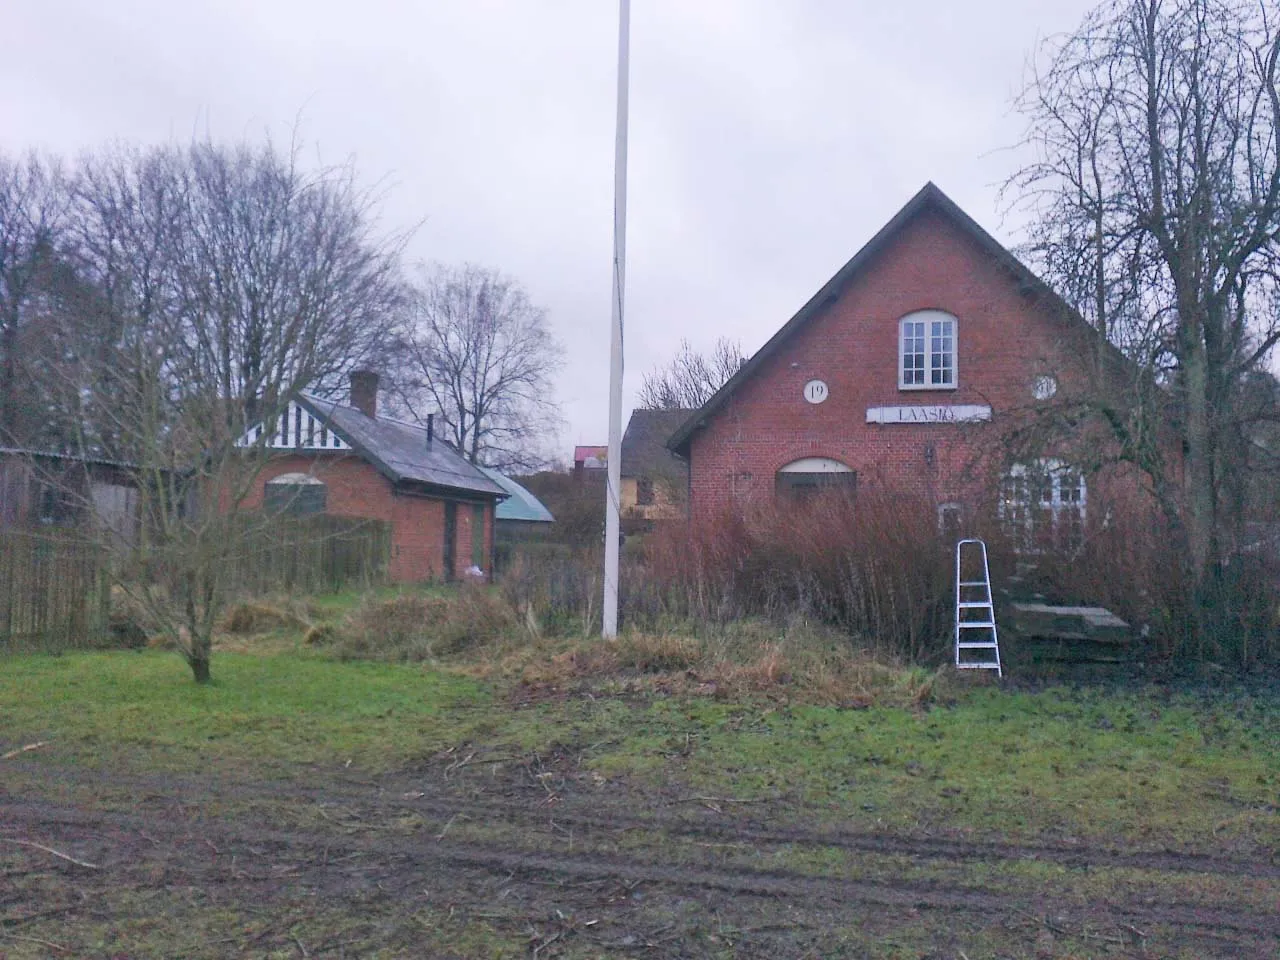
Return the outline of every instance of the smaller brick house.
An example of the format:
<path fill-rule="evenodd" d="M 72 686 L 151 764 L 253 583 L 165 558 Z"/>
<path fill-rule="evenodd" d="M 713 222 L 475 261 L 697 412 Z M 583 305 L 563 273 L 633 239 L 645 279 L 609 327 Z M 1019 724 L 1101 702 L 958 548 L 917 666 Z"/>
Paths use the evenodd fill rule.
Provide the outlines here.
<path fill-rule="evenodd" d="M 248 509 L 267 507 L 298 513 L 319 513 L 380 520 L 392 524 L 389 579 L 399 583 L 456 579 L 475 567 L 488 576 L 493 563 L 495 505 L 507 496 L 503 488 L 444 441 L 435 437 L 431 421 L 424 427 L 377 415 L 378 375 L 359 370 L 351 374 L 351 404 L 345 405 L 303 394 L 288 404 L 277 422 L 253 426 L 238 445 L 259 450 L 268 458 L 242 506 Z"/>

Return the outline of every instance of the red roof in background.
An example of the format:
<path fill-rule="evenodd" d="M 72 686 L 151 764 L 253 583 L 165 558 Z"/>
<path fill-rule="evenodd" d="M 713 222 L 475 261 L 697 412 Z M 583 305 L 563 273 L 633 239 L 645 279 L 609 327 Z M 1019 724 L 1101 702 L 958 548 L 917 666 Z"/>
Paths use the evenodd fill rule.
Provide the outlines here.
<path fill-rule="evenodd" d="M 598 466 L 603 468 L 607 464 L 608 454 L 608 446 L 594 446 L 580 445 L 574 447 L 574 464 L 582 463 L 587 467 L 593 467 Z M 595 464 L 589 461 L 596 461 Z"/>

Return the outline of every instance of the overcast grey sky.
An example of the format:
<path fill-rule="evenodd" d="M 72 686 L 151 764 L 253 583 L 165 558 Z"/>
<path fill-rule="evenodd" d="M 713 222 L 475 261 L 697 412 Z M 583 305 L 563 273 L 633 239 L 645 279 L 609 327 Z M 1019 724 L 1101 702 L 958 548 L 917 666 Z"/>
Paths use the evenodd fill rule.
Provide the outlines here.
<path fill-rule="evenodd" d="M 269 134 L 286 143 L 297 122 L 312 154 L 329 163 L 354 158 L 365 181 L 385 186 L 384 216 L 392 228 L 423 220 L 410 249 L 414 258 L 478 262 L 511 273 L 546 310 L 569 355 L 559 387 L 567 421 L 558 449 L 606 439 L 607 380 L 617 3 L 609 0 L 0 0 L 7 52 L 0 60 L 0 147 L 11 152 L 36 147 L 70 155 L 114 138 L 149 143 L 208 133 L 220 140 Z M 673 354 L 682 336 L 703 347 L 725 334 L 755 350 L 926 181 L 932 179 L 1001 241 L 1015 241 L 1017 224 L 1000 222 L 995 185 L 1015 167 L 1019 122 L 1009 107 L 1030 55 L 1043 37 L 1074 28 L 1090 4 L 1081 0 L 862 0 L 633 0 L 626 396 L 629 405 L 642 373 Z"/>

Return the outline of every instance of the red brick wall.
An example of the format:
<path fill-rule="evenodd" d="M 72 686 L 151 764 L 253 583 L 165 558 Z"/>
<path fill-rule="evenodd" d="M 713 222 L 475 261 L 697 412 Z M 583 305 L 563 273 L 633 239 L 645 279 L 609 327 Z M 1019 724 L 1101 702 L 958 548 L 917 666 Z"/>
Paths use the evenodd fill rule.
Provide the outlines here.
<path fill-rule="evenodd" d="M 1081 388 L 1085 371 L 1072 359 L 1079 353 L 1079 335 L 1018 291 L 1014 280 L 948 219 L 929 211 L 912 222 L 829 306 L 786 342 L 693 438 L 690 453 L 693 516 L 712 515 L 732 503 L 773 496 L 777 469 L 801 457 L 831 457 L 857 470 L 860 490 L 880 483 L 892 491 L 944 502 L 994 496 L 989 463 L 983 461 L 998 445 L 1002 410 L 1025 409 L 1032 403 L 1031 383 L 1038 374 L 1053 374 L 1061 392 Z M 921 309 L 940 309 L 957 317 L 957 390 L 904 390 L 898 388 L 899 319 Z M 993 407 L 993 423 L 936 425 L 865 423 L 869 406 L 983 404 Z M 825 380 L 829 397 L 817 406 L 804 401 L 801 388 L 811 379 Z"/>
<path fill-rule="evenodd" d="M 387 521 L 392 524 L 392 544 L 389 576 L 393 582 L 417 582 L 442 578 L 444 574 L 444 499 L 395 493 L 388 479 L 369 463 L 352 454 L 331 454 L 311 455 L 290 453 L 270 457 L 242 504 L 247 510 L 261 507 L 266 482 L 285 473 L 307 473 L 323 481 L 327 487 L 326 513 L 338 516 L 360 517 Z M 472 549 L 471 530 L 472 503 L 459 501 L 457 507 L 456 563 L 455 576 L 460 576 L 471 564 Z M 493 528 L 493 505 L 485 504 L 485 560 L 481 568 L 489 574 Z"/>

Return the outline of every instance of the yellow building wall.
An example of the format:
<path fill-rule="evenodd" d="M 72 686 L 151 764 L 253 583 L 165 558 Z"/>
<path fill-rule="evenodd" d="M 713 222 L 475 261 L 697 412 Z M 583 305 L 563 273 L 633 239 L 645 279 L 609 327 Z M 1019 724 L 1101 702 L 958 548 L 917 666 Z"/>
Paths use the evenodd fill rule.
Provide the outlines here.
<path fill-rule="evenodd" d="M 623 517 L 633 519 L 658 520 L 669 520 L 682 519 L 687 515 L 683 498 L 676 496 L 670 485 L 662 482 L 655 482 L 653 486 L 654 502 L 646 505 L 638 504 L 638 480 L 634 477 L 623 477 L 621 483 L 620 510 Z"/>

